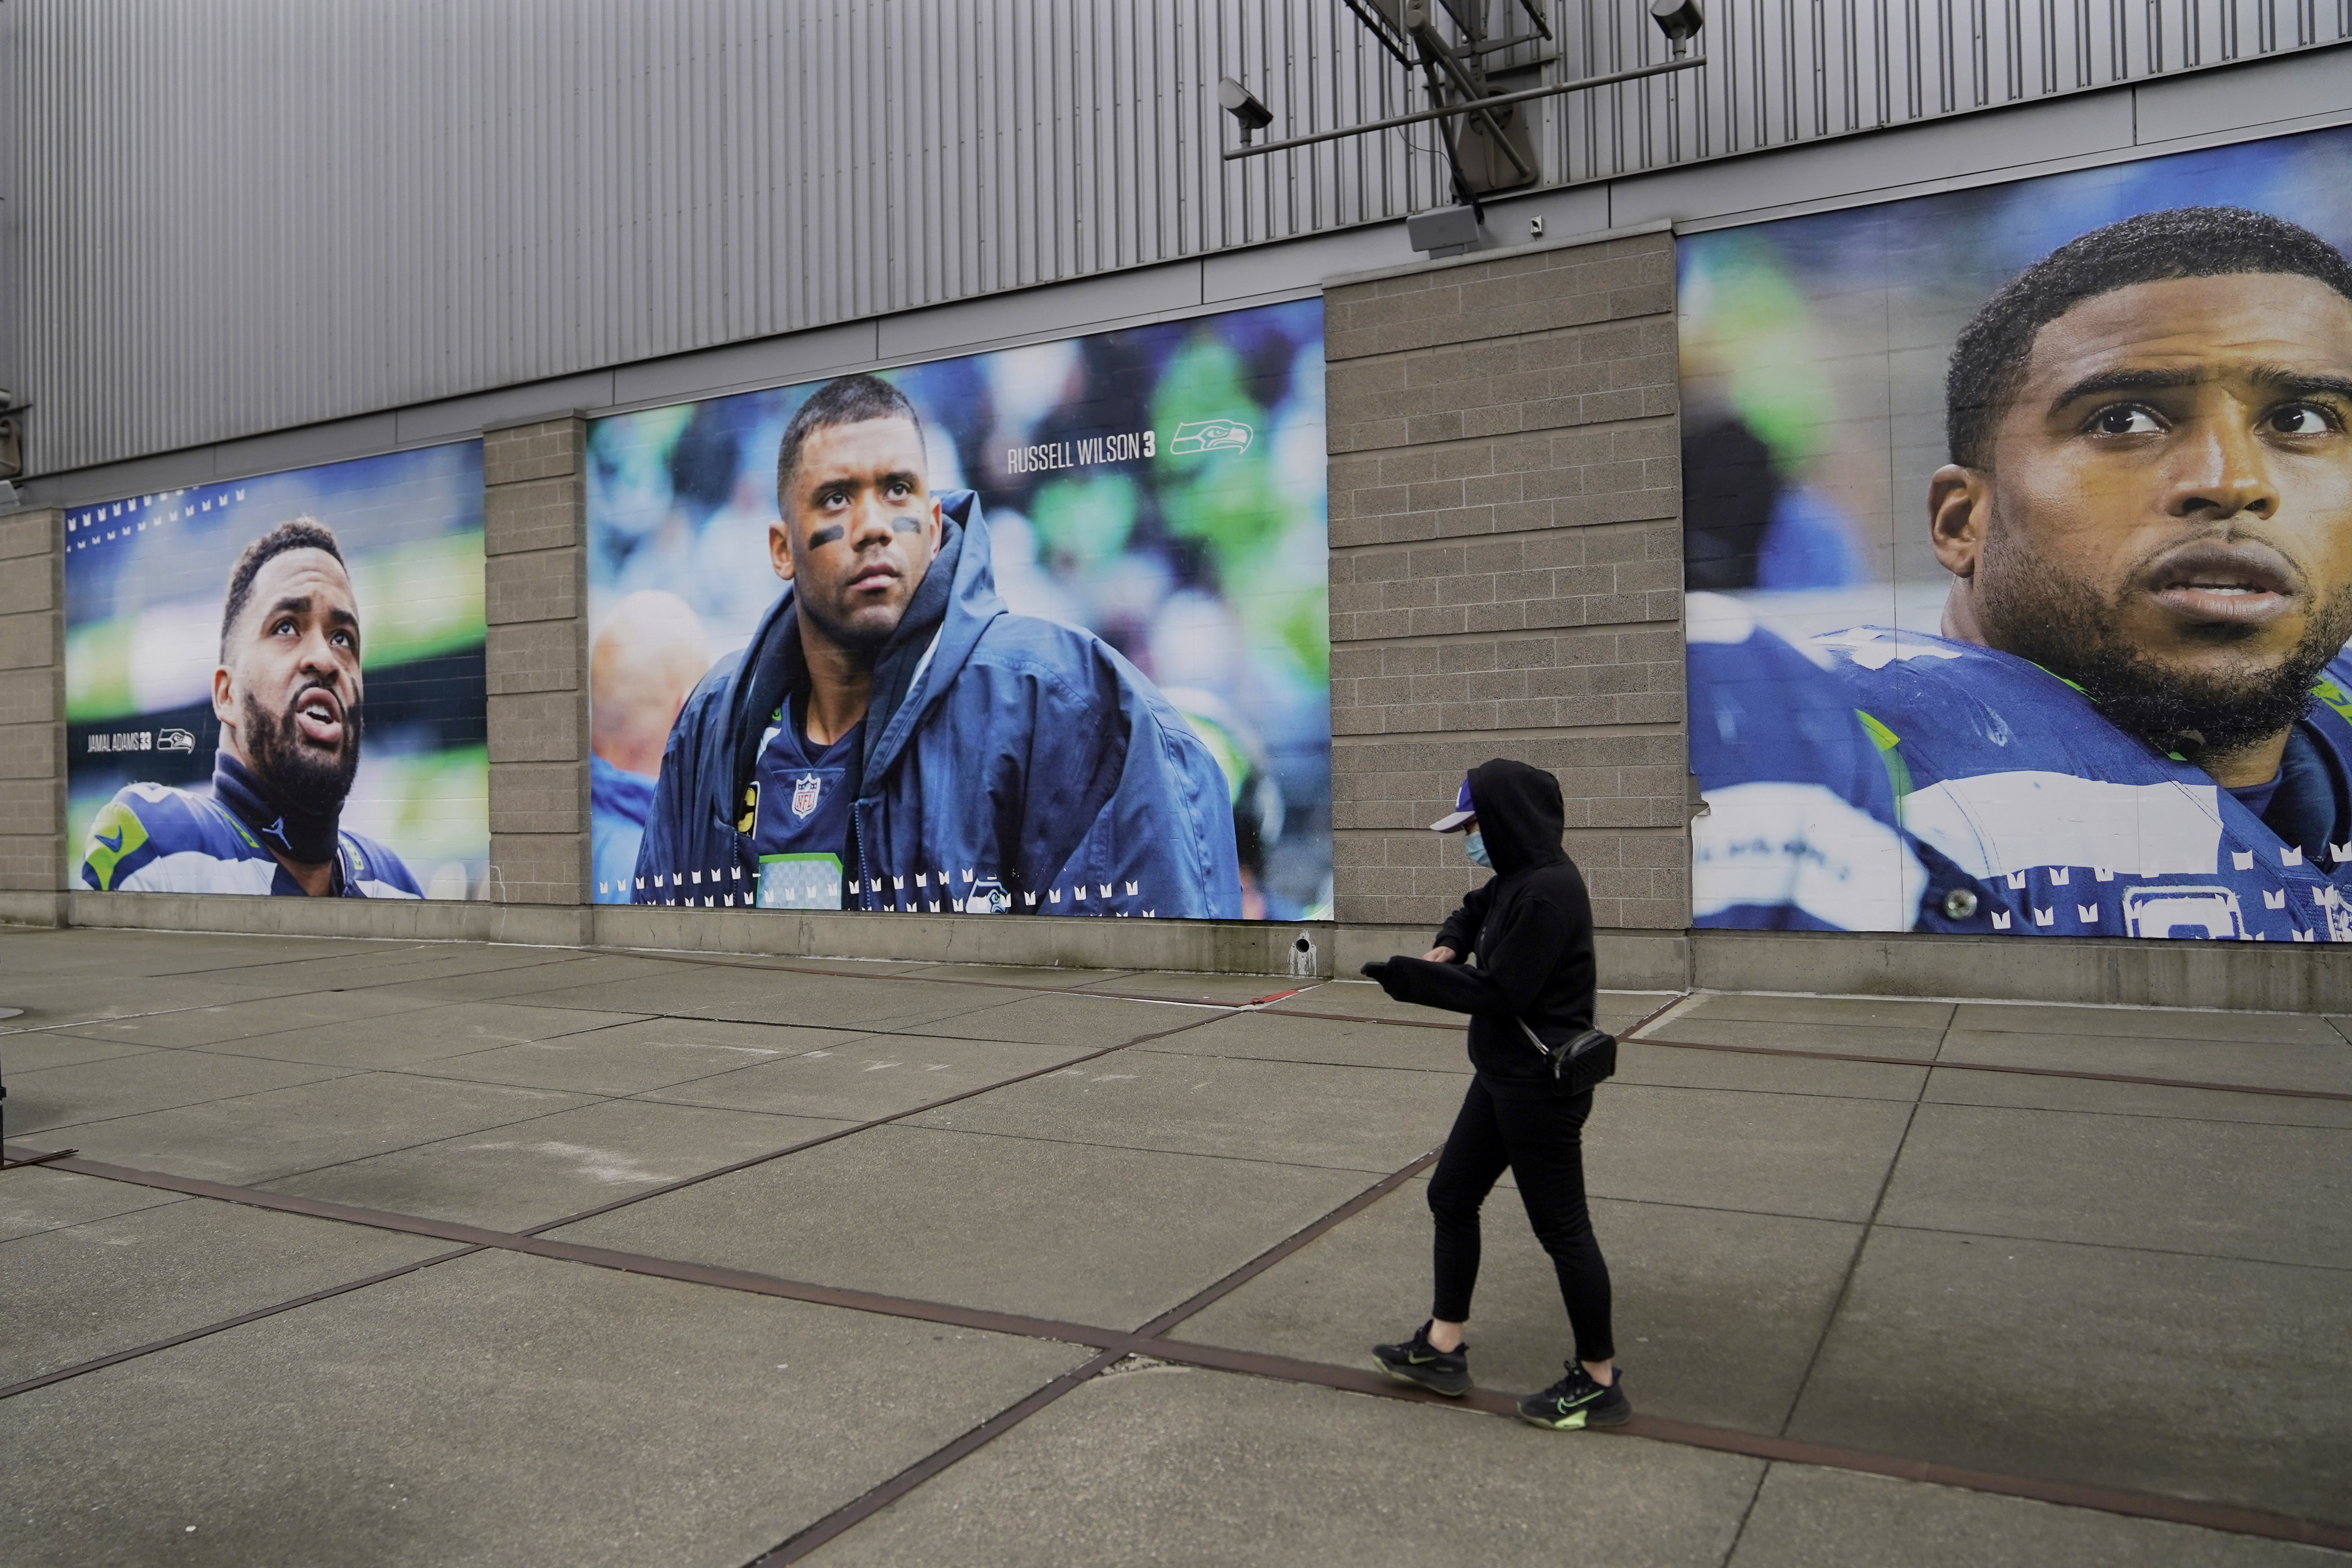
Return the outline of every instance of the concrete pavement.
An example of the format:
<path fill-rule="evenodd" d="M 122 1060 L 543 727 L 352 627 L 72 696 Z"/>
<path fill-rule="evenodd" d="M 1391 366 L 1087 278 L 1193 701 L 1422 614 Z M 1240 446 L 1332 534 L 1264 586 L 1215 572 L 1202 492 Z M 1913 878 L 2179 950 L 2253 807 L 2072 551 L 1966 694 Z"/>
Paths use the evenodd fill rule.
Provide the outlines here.
<path fill-rule="evenodd" d="M 1427 1307 L 1424 1155 L 1442 1139 L 1467 1076 L 1456 1024 L 1360 985 L 1223 977 L 121 932 L 0 929 L 0 1046 L 10 1157 L 76 1147 L 69 1160 L 0 1171 L 0 1559 L 13 1563 L 1553 1563 L 1569 1553 L 1630 1564 L 2328 1563 L 2352 1531 L 2352 1047 L 2334 1019 L 2293 1015 L 1707 994 L 1607 993 L 1604 1024 L 1648 1019 L 1595 1104 L 1588 1162 L 1637 1423 L 1628 1435 L 1549 1435 L 1496 1415 L 1558 1373 L 1567 1331 L 1555 1287 L 1507 1185 L 1491 1206 L 1466 1405 L 1382 1384 L 1365 1346 L 1409 1332 Z"/>

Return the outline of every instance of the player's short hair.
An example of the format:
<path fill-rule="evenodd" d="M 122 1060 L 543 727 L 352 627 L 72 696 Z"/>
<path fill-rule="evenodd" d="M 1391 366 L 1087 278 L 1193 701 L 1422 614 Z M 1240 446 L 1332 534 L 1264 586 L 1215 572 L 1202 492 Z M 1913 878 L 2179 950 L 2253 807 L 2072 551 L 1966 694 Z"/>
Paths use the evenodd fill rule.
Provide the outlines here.
<path fill-rule="evenodd" d="M 789 509 L 791 486 L 806 438 L 819 429 L 898 417 L 913 425 L 920 441 L 924 429 L 914 405 L 899 390 L 875 375 L 861 373 L 842 377 L 827 383 L 803 403 L 787 424 L 780 443 L 777 464 L 777 487 L 780 509 Z"/>
<path fill-rule="evenodd" d="M 250 598 L 253 582 L 263 567 L 273 558 L 295 549 L 313 549 L 324 551 L 344 565 L 336 537 L 325 525 L 310 517 L 299 517 L 279 524 L 249 543 L 241 552 L 230 572 L 221 626 L 221 659 L 226 661 L 232 633 Z"/>
<path fill-rule="evenodd" d="M 2326 241 L 2294 223 L 2239 207 L 2187 207 L 2140 214 L 2082 235 L 2025 269 L 1985 301 L 1960 334 L 1949 361 L 1946 387 L 1946 426 L 1950 462 L 1979 469 L 1990 467 L 1995 429 L 2024 382 L 2032 346 L 2040 329 L 2086 300 L 2132 286 L 2175 279 L 2261 274 L 2308 277 L 2352 301 L 2352 263 Z"/>

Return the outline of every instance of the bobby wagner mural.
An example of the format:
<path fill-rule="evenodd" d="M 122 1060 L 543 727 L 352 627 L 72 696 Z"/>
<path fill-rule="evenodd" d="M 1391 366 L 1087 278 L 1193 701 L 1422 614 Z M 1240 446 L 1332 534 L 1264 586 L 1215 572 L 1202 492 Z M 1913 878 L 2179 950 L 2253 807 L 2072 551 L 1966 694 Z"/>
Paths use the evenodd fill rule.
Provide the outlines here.
<path fill-rule="evenodd" d="M 1319 308 L 1309 302 L 605 419 L 592 435 L 593 828 L 598 900 L 700 906 L 1290 919 L 1328 909 L 1328 711 Z"/>
<path fill-rule="evenodd" d="M 2352 938 L 2352 132 L 2335 131 L 1693 238 L 1684 248 L 1686 521 L 1694 764 L 1708 810 L 1695 824 L 1694 891 L 1702 925 L 2318 942 Z"/>

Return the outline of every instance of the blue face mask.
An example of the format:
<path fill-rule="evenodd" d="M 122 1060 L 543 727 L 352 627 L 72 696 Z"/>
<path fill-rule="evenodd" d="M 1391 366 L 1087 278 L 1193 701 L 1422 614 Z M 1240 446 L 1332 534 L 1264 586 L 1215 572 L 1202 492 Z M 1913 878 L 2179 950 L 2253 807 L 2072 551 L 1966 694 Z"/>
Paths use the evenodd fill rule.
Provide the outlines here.
<path fill-rule="evenodd" d="M 1492 862 L 1487 853 L 1481 832 L 1475 830 L 1465 834 L 1463 841 L 1464 851 L 1468 861 L 1473 866 L 1492 870 Z"/>

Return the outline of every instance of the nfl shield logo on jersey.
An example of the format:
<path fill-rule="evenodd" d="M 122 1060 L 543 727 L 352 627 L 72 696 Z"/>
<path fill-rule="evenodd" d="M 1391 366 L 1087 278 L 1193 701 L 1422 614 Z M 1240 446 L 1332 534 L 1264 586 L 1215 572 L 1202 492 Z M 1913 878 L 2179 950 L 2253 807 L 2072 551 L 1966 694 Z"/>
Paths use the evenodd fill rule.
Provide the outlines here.
<path fill-rule="evenodd" d="M 805 819 L 817 808 L 823 782 L 816 774 L 808 774 L 796 779 L 790 809 L 796 819 Z"/>

